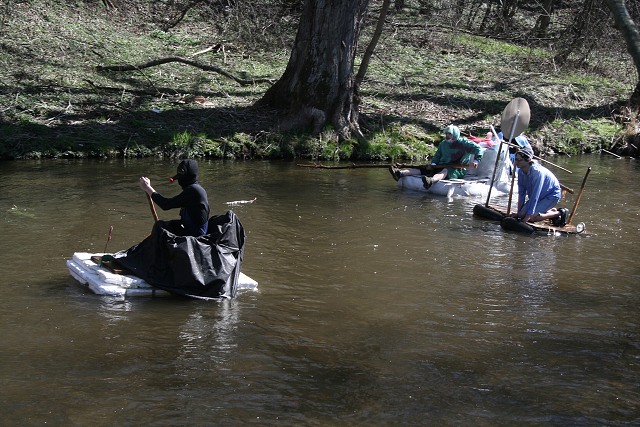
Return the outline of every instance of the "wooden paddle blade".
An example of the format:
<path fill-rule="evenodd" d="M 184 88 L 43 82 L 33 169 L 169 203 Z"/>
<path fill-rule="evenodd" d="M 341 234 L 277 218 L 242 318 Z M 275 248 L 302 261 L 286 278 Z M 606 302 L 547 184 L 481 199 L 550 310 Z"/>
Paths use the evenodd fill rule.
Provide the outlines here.
<path fill-rule="evenodd" d="M 515 98 L 506 106 L 502 113 L 501 122 L 501 129 L 503 133 L 503 138 L 507 141 L 521 134 L 528 125 L 530 120 L 530 109 L 527 101 L 523 98 Z"/>

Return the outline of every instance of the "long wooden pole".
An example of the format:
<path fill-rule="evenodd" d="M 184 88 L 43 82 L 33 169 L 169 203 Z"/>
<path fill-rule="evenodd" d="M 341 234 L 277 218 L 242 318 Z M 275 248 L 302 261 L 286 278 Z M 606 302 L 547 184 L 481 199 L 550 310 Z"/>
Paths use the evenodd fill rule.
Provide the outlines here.
<path fill-rule="evenodd" d="M 573 172 L 549 161 L 541 158 L 535 155 L 534 154 L 533 158 L 545 163 L 549 164 L 555 167 L 572 174 Z M 522 148 L 517 144 L 516 144 L 509 142 L 505 142 L 510 146 L 512 146 L 518 148 Z"/>
<path fill-rule="evenodd" d="M 507 216 L 511 215 L 510 214 L 511 209 L 513 192 L 514 188 L 516 172 L 517 169 L 514 163 L 512 166 L 512 176 L 509 195 L 507 209 Z"/>
<path fill-rule="evenodd" d="M 388 168 L 391 166 L 396 166 L 396 164 L 360 164 L 338 165 L 326 165 L 318 164 L 312 163 L 314 164 L 297 164 L 297 166 L 302 167 L 312 168 L 327 169 L 347 169 L 368 168 Z M 412 166 L 406 166 L 409 167 L 414 167 Z"/>
<path fill-rule="evenodd" d="M 588 176 L 591 170 L 591 167 L 588 167 L 587 171 L 582 182 L 578 195 L 575 202 L 569 218 L 567 222 L 567 224 L 571 224 L 581 198 L 583 193 L 584 187 L 585 187 Z"/>
<path fill-rule="evenodd" d="M 489 203 L 492 189 L 494 184 L 496 172 L 502 155 L 503 139 L 499 138 L 495 129 L 491 124 L 491 130 L 496 139 L 501 141 L 500 142 L 492 176 L 492 177 L 488 191 L 485 207 L 489 208 Z M 515 124 L 515 119 L 514 122 Z"/>
<path fill-rule="evenodd" d="M 302 167 L 325 169 L 346 169 L 369 168 L 388 168 L 391 166 L 395 166 L 401 168 L 419 168 L 428 166 L 426 165 L 396 164 L 361 164 L 339 165 L 334 166 L 330 165 L 312 164 L 297 164 L 297 166 Z M 469 169 L 477 167 L 473 165 L 455 164 L 442 164 L 440 165 L 431 166 L 432 169 L 452 168 L 453 169 Z"/>
<path fill-rule="evenodd" d="M 152 200 L 150 195 L 147 193 L 145 193 L 147 197 L 148 202 L 154 219 L 156 223 L 159 220 L 158 215 L 156 211 L 155 206 Z"/>

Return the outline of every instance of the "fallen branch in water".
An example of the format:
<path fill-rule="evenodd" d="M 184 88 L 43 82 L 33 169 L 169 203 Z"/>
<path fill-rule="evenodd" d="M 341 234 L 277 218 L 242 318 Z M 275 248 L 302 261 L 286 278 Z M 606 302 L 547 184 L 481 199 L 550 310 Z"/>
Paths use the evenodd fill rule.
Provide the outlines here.
<path fill-rule="evenodd" d="M 615 157 L 621 159 L 619 158 L 623 158 L 622 157 L 616 154 L 611 152 L 604 149 L 601 149 L 601 151 L 611 155 Z"/>

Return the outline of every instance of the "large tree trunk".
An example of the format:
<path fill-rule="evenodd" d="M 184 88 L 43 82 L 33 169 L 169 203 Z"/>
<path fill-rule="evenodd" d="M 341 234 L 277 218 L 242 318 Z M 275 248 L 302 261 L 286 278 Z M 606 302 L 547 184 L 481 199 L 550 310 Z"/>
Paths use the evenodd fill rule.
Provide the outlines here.
<path fill-rule="evenodd" d="M 361 135 L 358 124 L 358 104 L 354 81 L 354 61 L 359 36 L 369 0 L 306 0 L 294 46 L 286 69 L 280 80 L 268 90 L 259 102 L 280 109 L 286 118 L 281 122 L 281 130 L 292 129 L 310 128 L 317 133 L 327 124 L 331 124 L 340 136 L 348 138 L 354 133 Z"/>
<path fill-rule="evenodd" d="M 638 82 L 630 99 L 630 104 L 636 108 L 640 108 L 640 33 L 636 24 L 635 24 L 628 11 L 624 0 L 605 0 L 608 7 L 612 13 L 617 26 L 621 32 L 626 42 L 628 50 L 631 56 L 638 73 Z"/>

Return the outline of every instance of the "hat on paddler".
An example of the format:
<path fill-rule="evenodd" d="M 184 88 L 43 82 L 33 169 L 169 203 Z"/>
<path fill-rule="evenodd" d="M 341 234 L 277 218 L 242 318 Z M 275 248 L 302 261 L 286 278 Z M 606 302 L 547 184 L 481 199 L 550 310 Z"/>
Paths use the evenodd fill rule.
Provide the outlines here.
<path fill-rule="evenodd" d="M 516 154 L 520 154 L 520 155 L 528 160 L 533 159 L 534 155 L 532 148 L 528 145 L 527 146 L 521 147 L 518 150 Z"/>
<path fill-rule="evenodd" d="M 452 125 L 450 125 L 443 129 L 443 133 L 448 133 L 452 135 L 454 139 L 458 139 L 460 136 L 460 130 L 457 126 L 450 124 Z"/>
<path fill-rule="evenodd" d="M 182 160 L 177 168 L 177 174 L 170 179 L 173 183 L 176 179 L 182 187 L 195 183 L 197 181 L 198 171 L 198 163 L 194 160 L 189 159 L 187 160 Z"/>

